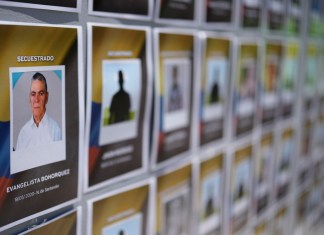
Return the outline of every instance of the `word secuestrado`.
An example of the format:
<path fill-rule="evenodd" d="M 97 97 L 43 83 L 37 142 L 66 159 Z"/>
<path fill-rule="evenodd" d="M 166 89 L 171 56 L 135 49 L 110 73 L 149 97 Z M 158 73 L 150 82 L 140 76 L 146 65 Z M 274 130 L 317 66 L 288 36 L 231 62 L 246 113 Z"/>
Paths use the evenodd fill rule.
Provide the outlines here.
<path fill-rule="evenodd" d="M 50 62 L 55 60 L 55 57 L 50 55 L 46 56 L 17 56 L 17 62 Z"/>

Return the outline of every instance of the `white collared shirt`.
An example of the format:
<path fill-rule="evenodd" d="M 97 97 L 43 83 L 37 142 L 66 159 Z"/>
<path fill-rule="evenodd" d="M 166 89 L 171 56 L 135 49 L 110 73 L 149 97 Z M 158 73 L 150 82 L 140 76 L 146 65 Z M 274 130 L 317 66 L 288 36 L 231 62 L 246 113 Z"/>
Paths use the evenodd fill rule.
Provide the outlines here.
<path fill-rule="evenodd" d="M 31 147 L 46 145 L 52 142 L 61 140 L 62 138 L 61 130 L 57 123 L 50 117 L 45 113 L 41 121 L 37 127 L 32 116 L 30 120 L 24 125 L 20 131 L 17 142 L 16 150 L 19 150 Z"/>

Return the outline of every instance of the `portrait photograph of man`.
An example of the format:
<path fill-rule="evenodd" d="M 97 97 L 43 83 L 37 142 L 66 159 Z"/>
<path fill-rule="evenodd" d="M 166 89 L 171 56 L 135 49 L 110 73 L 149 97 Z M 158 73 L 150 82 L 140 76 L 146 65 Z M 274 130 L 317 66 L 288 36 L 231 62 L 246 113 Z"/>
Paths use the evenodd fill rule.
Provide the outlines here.
<path fill-rule="evenodd" d="M 65 160 L 65 84 L 65 70 L 64 66 L 48 66 L 46 67 L 32 67 L 10 68 L 11 96 L 11 166 L 11 174 L 59 161 Z"/>
<path fill-rule="evenodd" d="M 102 229 L 102 235 L 142 235 L 142 225 L 143 227 L 142 220 L 142 215 L 143 214 L 139 213 L 132 216 L 106 227 Z"/>
<path fill-rule="evenodd" d="M 102 66 L 103 66 L 102 89 L 102 101 L 101 124 L 99 140 L 100 145 L 108 144 L 136 137 L 137 133 L 137 122 L 139 113 L 141 90 L 141 61 L 138 59 L 127 59 L 125 60 L 104 60 Z"/>
<path fill-rule="evenodd" d="M 186 126 L 189 121 L 189 117 L 188 110 L 189 112 L 190 94 L 190 61 L 185 58 L 164 59 L 163 72 L 164 94 L 164 109 L 163 111 L 165 116 L 164 121 L 164 130 L 169 131 Z"/>

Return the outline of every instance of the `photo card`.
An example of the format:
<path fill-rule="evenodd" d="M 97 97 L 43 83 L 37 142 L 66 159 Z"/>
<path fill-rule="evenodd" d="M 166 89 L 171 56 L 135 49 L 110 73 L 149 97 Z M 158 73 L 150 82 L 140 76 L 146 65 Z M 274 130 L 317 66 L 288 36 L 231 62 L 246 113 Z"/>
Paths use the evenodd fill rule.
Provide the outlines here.
<path fill-rule="evenodd" d="M 223 204 L 224 184 L 224 154 L 220 153 L 211 157 L 200 162 L 199 167 L 199 193 L 198 201 L 199 205 L 199 218 L 198 234 L 201 235 L 216 234 L 220 234 L 223 229 L 223 223 L 222 221 L 224 208 Z"/>
<path fill-rule="evenodd" d="M 259 98 L 260 112 L 261 118 L 260 122 L 263 124 L 271 123 L 271 122 L 275 121 L 279 109 L 277 108 L 279 103 L 279 92 L 278 92 L 281 73 L 282 69 L 281 70 L 282 60 L 282 47 L 280 42 L 270 41 L 266 41 L 265 48 L 265 59 L 262 77 L 260 86 L 261 85 Z"/>
<path fill-rule="evenodd" d="M 89 191 L 138 175 L 146 171 L 148 166 L 149 137 L 149 117 L 151 104 L 152 86 L 150 48 L 149 28 L 138 26 L 125 27 L 119 25 L 88 23 L 88 64 L 87 109 L 86 140 L 87 146 L 86 155 L 87 161 L 85 173 L 84 190 Z"/>
<path fill-rule="evenodd" d="M 233 128 L 232 132 L 235 137 L 237 137 L 248 134 L 253 130 L 255 124 L 256 114 L 256 108 L 257 90 L 259 79 L 259 68 L 258 55 L 259 47 L 257 41 L 242 41 L 239 43 L 239 47 L 237 67 L 235 77 L 233 91 Z"/>
<path fill-rule="evenodd" d="M 272 177 L 271 173 L 273 170 L 273 165 L 275 158 L 275 153 L 276 147 L 273 133 L 272 131 L 263 133 L 258 143 L 258 146 L 256 151 L 255 160 L 253 187 L 254 189 L 253 197 L 254 213 L 257 215 L 262 215 L 266 211 L 269 206 L 270 202 L 271 191 L 272 185 Z"/>
<path fill-rule="evenodd" d="M 294 158 L 294 154 L 295 134 L 294 130 L 290 127 L 285 127 L 279 132 L 278 153 L 276 158 L 275 169 L 275 188 L 276 196 L 275 196 L 278 201 L 284 198 L 289 193 L 291 184 L 292 170 L 292 162 Z"/>
<path fill-rule="evenodd" d="M 80 40 L 81 28 L 76 26 L 48 25 L 44 24 L 22 24 L 0 22 L 0 42 L 1 58 L 5 58 L 0 67 L 0 139 L 5 140 L 0 142 L 0 183 L 3 187 L 0 191 L 0 211 L 5 212 L 0 214 L 0 232 L 29 220 L 36 215 L 41 216 L 51 211 L 60 209 L 73 203 L 78 197 L 80 193 L 79 181 L 81 148 L 83 148 L 83 139 L 84 113 L 83 98 L 82 45 Z M 17 37 L 25 39 L 16 41 Z"/>
<path fill-rule="evenodd" d="M 231 234 L 239 234 L 244 231 L 248 223 L 249 219 L 250 201 L 251 201 L 252 177 L 251 171 L 252 167 L 252 145 L 248 144 L 247 145 L 238 147 L 238 148 L 233 154 L 231 162 L 230 175 L 230 226 Z"/>
<path fill-rule="evenodd" d="M 152 178 L 131 184 L 92 199 L 88 200 L 87 205 L 88 209 L 87 222 L 87 234 L 100 235 L 125 235 L 129 234 L 140 235 L 146 235 L 150 234 L 152 216 L 150 215 L 152 203 L 152 189 L 154 182 Z"/>
<path fill-rule="evenodd" d="M 159 168 L 180 157 L 188 156 L 192 149 L 193 114 L 194 92 L 193 83 L 194 85 L 195 63 L 195 37 L 192 31 L 171 29 L 156 28 L 154 32 L 154 38 L 155 70 L 156 76 L 155 91 L 155 104 L 152 158 L 151 160 L 152 168 Z"/>
<path fill-rule="evenodd" d="M 280 118 L 288 118 L 292 116 L 294 111 L 295 89 L 297 82 L 298 74 L 299 48 L 299 43 L 296 41 L 287 41 L 284 46 L 283 50 L 282 73 L 280 83 Z"/>
<path fill-rule="evenodd" d="M 217 37 L 212 34 L 206 34 L 201 38 L 202 48 L 202 64 L 199 95 L 200 98 L 199 107 L 197 111 L 199 116 L 199 146 L 203 146 L 217 141 L 222 139 L 224 135 L 225 116 L 228 109 L 229 99 L 228 92 L 229 94 L 229 89 L 231 65 L 231 40 L 227 37 Z"/>
<path fill-rule="evenodd" d="M 179 234 L 186 235 L 190 235 L 192 230 L 191 223 L 187 222 L 191 220 L 192 206 L 192 169 L 191 165 L 186 164 L 176 169 L 170 169 L 163 173 L 158 175 L 156 183 L 156 196 L 155 200 L 156 208 L 156 214 L 155 229 L 154 234 L 159 235 L 175 235 Z"/>

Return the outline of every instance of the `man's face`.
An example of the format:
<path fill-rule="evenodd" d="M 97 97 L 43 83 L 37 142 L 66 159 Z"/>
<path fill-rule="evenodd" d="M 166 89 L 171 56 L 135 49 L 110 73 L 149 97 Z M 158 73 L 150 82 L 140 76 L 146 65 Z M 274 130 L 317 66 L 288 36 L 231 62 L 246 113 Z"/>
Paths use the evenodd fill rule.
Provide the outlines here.
<path fill-rule="evenodd" d="M 30 94 L 30 100 L 31 110 L 32 112 L 34 117 L 37 116 L 43 116 L 45 112 L 48 99 L 48 94 L 45 89 L 45 86 L 43 82 L 38 80 L 34 80 L 36 81 L 32 81 L 31 85 Z"/>

